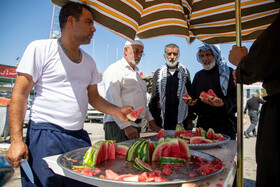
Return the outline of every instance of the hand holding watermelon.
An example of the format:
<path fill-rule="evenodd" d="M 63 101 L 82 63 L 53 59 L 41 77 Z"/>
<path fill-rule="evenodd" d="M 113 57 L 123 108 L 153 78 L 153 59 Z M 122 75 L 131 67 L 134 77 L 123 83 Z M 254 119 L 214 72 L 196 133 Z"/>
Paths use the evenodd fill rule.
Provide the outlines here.
<path fill-rule="evenodd" d="M 196 104 L 197 100 L 198 99 L 193 100 L 191 96 L 187 93 L 185 94 L 184 94 L 182 98 L 185 102 L 187 105 L 192 106 Z"/>
<path fill-rule="evenodd" d="M 133 107 L 131 106 L 126 106 L 122 107 L 116 107 L 118 108 L 114 111 L 115 113 L 116 114 L 112 114 L 117 117 L 122 121 L 126 122 L 130 120 L 127 118 L 127 115 L 133 111 Z"/>
<path fill-rule="evenodd" d="M 223 99 L 218 98 L 217 96 L 212 89 L 209 89 L 207 93 L 203 91 L 201 92 L 200 97 L 201 101 L 211 106 L 216 107 L 220 107 L 224 106 L 224 104 L 222 100 Z"/>

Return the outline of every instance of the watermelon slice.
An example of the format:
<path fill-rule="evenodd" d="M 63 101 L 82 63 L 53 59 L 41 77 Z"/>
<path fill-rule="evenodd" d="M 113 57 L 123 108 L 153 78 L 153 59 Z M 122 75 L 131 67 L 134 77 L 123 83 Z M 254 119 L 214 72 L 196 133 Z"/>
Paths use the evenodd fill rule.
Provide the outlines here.
<path fill-rule="evenodd" d="M 113 180 L 119 176 L 119 175 L 112 170 L 108 169 L 109 170 L 105 170 L 105 178 L 108 179 L 112 179 Z"/>
<path fill-rule="evenodd" d="M 115 157 L 118 158 L 125 158 L 128 150 L 130 148 L 126 145 L 118 144 L 115 152 Z"/>
<path fill-rule="evenodd" d="M 191 96 L 187 93 L 183 95 L 182 99 L 186 101 L 192 101 L 193 100 Z"/>
<path fill-rule="evenodd" d="M 134 121 L 136 121 L 139 116 L 143 110 L 143 107 L 140 107 L 140 108 L 132 112 L 126 116 L 129 120 Z"/>
<path fill-rule="evenodd" d="M 206 134 L 207 139 L 211 140 L 215 140 L 215 133 L 213 129 L 211 128 L 209 128 L 207 132 L 207 136 Z"/>
<path fill-rule="evenodd" d="M 218 100 L 218 98 L 214 91 L 211 89 L 209 89 L 207 93 L 208 94 L 211 96 L 209 97 L 215 101 L 213 102 L 217 102 Z"/>
<path fill-rule="evenodd" d="M 137 169 L 139 169 L 143 171 L 150 171 L 151 173 L 152 169 L 152 166 L 146 163 L 140 159 L 138 158 L 137 157 L 134 161 L 134 167 Z"/>
<path fill-rule="evenodd" d="M 183 163 L 187 160 L 181 158 L 167 157 L 158 157 L 157 162 L 160 164 L 170 164 L 168 163 L 173 164 L 178 164 Z"/>
<path fill-rule="evenodd" d="M 156 139 L 157 137 L 157 141 L 158 140 L 163 137 L 165 136 L 165 131 L 166 130 L 162 129 L 158 132 Z"/>
<path fill-rule="evenodd" d="M 10 99 L 2 97 L 0 97 L 0 106 L 8 106 L 10 103 Z"/>
<path fill-rule="evenodd" d="M 158 144 L 155 149 L 152 156 L 152 161 L 157 161 L 157 159 L 158 157 L 169 156 L 170 149 L 171 143 L 167 142 L 163 142 L 159 144 Z"/>
<path fill-rule="evenodd" d="M 211 98 L 211 96 L 207 93 L 203 91 L 202 91 L 199 97 L 201 100 L 208 100 L 206 99 Z"/>

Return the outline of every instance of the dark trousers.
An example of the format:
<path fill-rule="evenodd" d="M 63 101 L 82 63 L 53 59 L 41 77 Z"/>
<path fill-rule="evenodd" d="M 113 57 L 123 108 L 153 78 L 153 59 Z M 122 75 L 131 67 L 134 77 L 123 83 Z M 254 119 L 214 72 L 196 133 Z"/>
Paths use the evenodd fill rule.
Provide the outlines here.
<path fill-rule="evenodd" d="M 258 120 L 258 111 L 254 110 L 249 110 L 248 113 L 251 123 L 247 130 L 246 129 L 246 133 L 250 134 L 248 133 L 253 132 L 255 135 L 256 131 L 255 133 L 255 127 L 257 126 Z"/>
<path fill-rule="evenodd" d="M 280 95 L 272 97 L 268 98 L 266 102 L 263 105 L 261 110 L 259 123 L 258 128 L 257 140 L 256 145 L 257 174 L 256 187 L 279 187 L 280 185 L 280 154 L 280 143 L 279 139 L 280 127 Z"/>
<path fill-rule="evenodd" d="M 21 168 L 21 179 L 23 187 L 30 186 L 44 187 L 48 187 L 77 186 L 91 186 L 84 183 L 73 180 L 69 178 L 54 174 L 52 170 L 48 166 L 46 162 L 41 158 L 45 157 L 65 153 L 79 148 L 91 146 L 91 142 L 87 132 L 83 130 L 72 131 L 66 130 L 58 126 L 48 123 L 36 123 L 30 120 L 27 132 L 26 143 L 29 149 L 29 163 L 32 169 L 35 184 L 31 183 Z"/>
<path fill-rule="evenodd" d="M 125 135 L 125 131 L 118 126 L 116 122 L 106 122 L 105 124 L 104 122 L 105 139 L 106 140 L 116 140 L 116 143 L 128 140 L 127 136 Z M 141 131 L 141 127 L 138 128 L 134 127 L 135 128 L 139 131 L 137 132 L 140 133 Z"/>

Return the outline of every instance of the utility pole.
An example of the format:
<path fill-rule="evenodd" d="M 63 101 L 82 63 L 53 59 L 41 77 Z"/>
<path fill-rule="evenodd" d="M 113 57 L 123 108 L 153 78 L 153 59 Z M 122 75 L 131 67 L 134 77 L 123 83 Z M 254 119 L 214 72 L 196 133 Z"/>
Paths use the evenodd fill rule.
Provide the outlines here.
<path fill-rule="evenodd" d="M 50 34 L 49 38 L 54 39 L 60 38 L 61 37 L 61 33 L 59 23 L 59 17 L 60 7 L 59 7 L 55 5 L 54 4 L 53 9 L 51 24 Z"/>

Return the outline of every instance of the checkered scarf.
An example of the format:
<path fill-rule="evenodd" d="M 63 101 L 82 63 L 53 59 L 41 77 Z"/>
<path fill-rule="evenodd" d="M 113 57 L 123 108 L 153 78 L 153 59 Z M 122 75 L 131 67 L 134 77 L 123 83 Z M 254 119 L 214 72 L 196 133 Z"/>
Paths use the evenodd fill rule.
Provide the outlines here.
<path fill-rule="evenodd" d="M 187 90 L 185 86 L 188 77 L 188 73 L 185 67 L 179 63 L 178 62 L 178 67 L 177 69 L 179 70 L 178 75 L 179 82 L 178 83 L 177 97 L 179 98 L 178 112 L 177 119 L 177 123 L 182 126 L 183 126 L 183 122 L 186 118 L 188 114 L 188 105 L 184 102 L 182 98 L 185 93 L 187 93 Z M 168 70 L 166 65 L 164 65 L 160 70 L 158 74 L 158 83 L 157 81 L 158 86 L 159 98 L 159 102 L 161 107 L 161 111 L 162 127 L 164 127 L 165 107 L 166 96 L 165 95 L 166 91 L 167 77 L 167 70 Z"/>

